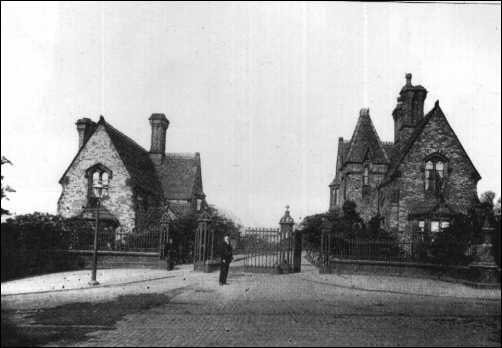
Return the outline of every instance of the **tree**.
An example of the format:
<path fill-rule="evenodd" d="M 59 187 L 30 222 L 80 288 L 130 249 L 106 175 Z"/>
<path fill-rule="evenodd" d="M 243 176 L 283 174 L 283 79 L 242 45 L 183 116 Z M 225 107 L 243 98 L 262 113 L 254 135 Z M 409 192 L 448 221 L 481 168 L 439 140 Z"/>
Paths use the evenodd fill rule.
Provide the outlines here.
<path fill-rule="evenodd" d="M 493 208 L 494 205 L 493 202 L 496 195 L 495 194 L 493 191 L 486 191 L 482 193 L 480 197 L 480 203 L 482 204 Z"/>
<path fill-rule="evenodd" d="M 199 213 L 194 211 L 179 217 L 172 222 L 170 232 L 170 236 L 177 247 L 177 254 L 178 262 L 186 263 L 192 261 L 192 253 L 194 248 L 195 232 L 198 226 Z M 207 209 L 211 219 L 210 227 L 215 233 L 215 250 L 218 254 L 219 247 L 222 242 L 224 235 L 229 235 L 231 240 L 236 241 L 239 245 L 240 233 L 240 226 L 227 216 L 225 215 L 216 208 L 211 206 Z"/>
<path fill-rule="evenodd" d="M 2 180 L 1 187 L 1 200 L 5 199 L 4 198 L 8 200 L 6 193 L 7 192 L 15 192 L 15 190 L 9 186 L 4 186 L 3 181 L 4 176 L 2 174 L 1 177 L 1 182 Z M 7 159 L 6 157 L 2 156 L 1 159 L 1 165 L 8 164 L 12 165 L 12 162 Z M 1 207 L 1 215 L 10 215 L 9 211 Z"/>

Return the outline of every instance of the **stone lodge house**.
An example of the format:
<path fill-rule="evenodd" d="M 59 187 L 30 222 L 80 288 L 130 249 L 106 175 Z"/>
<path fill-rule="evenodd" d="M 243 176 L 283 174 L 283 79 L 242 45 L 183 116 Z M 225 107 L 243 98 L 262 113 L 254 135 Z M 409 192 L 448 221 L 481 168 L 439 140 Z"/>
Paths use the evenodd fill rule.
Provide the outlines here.
<path fill-rule="evenodd" d="M 397 234 L 401 240 L 409 240 L 413 232 L 434 233 L 448 226 L 452 215 L 459 213 L 465 213 L 478 202 L 477 183 L 481 178 L 441 109 L 437 100 L 432 110 L 424 116 L 423 107 L 427 92 L 425 88 L 419 85 L 412 85 L 411 74 L 406 74 L 406 84 L 400 91 L 396 106 L 392 114 L 394 122 L 394 141 L 386 142 L 380 140 L 369 114 L 369 109 L 361 109 L 355 129 L 350 140 L 338 139 L 338 146 L 335 177 L 330 185 L 330 209 L 342 206 L 345 200 L 351 200 L 355 202 L 362 217 L 366 221 L 377 215 L 381 217 L 384 228 Z"/>
<path fill-rule="evenodd" d="M 151 126 L 151 146 L 149 152 L 130 138 L 112 126 L 101 116 L 97 123 L 87 118 L 79 119 L 76 123 L 79 140 L 77 153 L 59 181 L 62 187 L 62 192 L 58 202 L 58 214 L 64 217 L 74 217 L 78 216 L 92 219 L 95 215 L 97 202 L 92 189 L 93 183 L 99 181 L 109 186 L 108 197 L 101 202 L 100 215 L 103 222 L 119 228 L 124 232 L 143 229 L 152 211 L 164 211 L 172 220 L 186 213 L 203 209 L 207 206 L 203 190 L 200 154 L 165 153 L 166 135 L 169 122 L 164 114 L 152 114 L 149 119 Z"/>

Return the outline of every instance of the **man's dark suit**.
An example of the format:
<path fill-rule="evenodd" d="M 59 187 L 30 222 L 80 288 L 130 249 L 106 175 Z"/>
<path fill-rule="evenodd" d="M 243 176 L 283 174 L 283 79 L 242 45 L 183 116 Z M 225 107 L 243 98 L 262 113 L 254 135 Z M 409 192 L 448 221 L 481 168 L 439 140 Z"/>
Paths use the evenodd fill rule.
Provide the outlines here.
<path fill-rule="evenodd" d="M 233 253 L 232 246 L 228 243 L 224 242 L 223 244 L 221 256 L 221 263 L 220 272 L 219 283 L 222 284 L 226 284 L 230 262 L 232 261 L 233 257 Z"/>

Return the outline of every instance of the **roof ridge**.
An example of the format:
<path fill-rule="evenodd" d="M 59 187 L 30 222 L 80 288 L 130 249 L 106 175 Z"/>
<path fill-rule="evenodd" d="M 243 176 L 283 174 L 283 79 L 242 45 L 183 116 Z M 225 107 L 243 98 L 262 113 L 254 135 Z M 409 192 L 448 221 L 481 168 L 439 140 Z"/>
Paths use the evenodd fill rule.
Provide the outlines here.
<path fill-rule="evenodd" d="M 368 117 L 370 124 L 370 125 L 376 137 L 377 141 L 378 144 L 384 154 L 385 158 L 390 164 L 390 160 L 383 146 L 379 136 L 373 123 L 371 118 L 369 114 L 368 113 Z"/>

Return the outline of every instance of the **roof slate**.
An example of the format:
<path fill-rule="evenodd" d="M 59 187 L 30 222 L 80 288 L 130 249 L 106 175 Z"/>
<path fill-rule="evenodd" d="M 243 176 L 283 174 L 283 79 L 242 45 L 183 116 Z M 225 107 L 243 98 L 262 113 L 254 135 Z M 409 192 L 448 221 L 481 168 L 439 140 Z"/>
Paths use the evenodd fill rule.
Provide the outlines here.
<path fill-rule="evenodd" d="M 358 163 L 362 163 L 367 155 L 369 155 L 369 159 L 374 163 L 380 163 L 387 164 L 389 163 L 389 159 L 383 147 L 369 114 L 361 112 L 353 134 L 348 147 L 346 156 L 344 156 L 344 163 L 351 162 Z"/>
<path fill-rule="evenodd" d="M 161 191 L 161 185 L 154 166 L 147 151 L 133 140 L 112 126 L 103 119 L 105 118 L 101 118 L 100 121 L 104 126 L 109 136 L 131 177 L 134 184 L 151 193 L 158 195 Z"/>
<path fill-rule="evenodd" d="M 200 178 L 200 157 L 197 153 L 193 154 L 185 154 L 167 153 L 165 159 L 161 165 L 157 166 L 157 172 L 164 192 L 164 196 L 169 200 L 182 200 L 191 199 L 195 195 L 203 194 L 202 189 L 197 183 Z"/>

